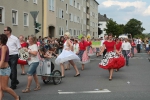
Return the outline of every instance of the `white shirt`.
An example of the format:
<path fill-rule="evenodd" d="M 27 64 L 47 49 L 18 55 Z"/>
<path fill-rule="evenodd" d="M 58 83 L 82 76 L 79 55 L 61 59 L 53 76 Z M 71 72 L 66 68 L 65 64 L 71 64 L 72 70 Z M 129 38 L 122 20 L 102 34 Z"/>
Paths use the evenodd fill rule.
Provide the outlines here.
<path fill-rule="evenodd" d="M 148 42 L 146 45 L 147 49 L 149 46 Z"/>
<path fill-rule="evenodd" d="M 73 45 L 73 52 L 76 54 L 79 50 L 79 44 L 77 43 Z"/>
<path fill-rule="evenodd" d="M 136 42 L 136 44 L 141 44 L 142 40 L 141 42 L 141 39 L 137 39 Z"/>
<path fill-rule="evenodd" d="M 21 46 L 19 40 L 16 36 L 12 35 L 9 37 L 8 38 L 7 45 L 9 49 L 9 55 L 14 55 L 19 53 L 18 49 L 22 47 Z"/>
<path fill-rule="evenodd" d="M 37 55 L 36 56 L 31 54 L 29 54 L 31 59 L 29 60 L 27 60 L 29 65 L 34 62 L 39 62 L 39 59 Z M 32 51 L 37 51 L 38 53 L 38 48 L 36 44 L 34 44 L 28 47 L 28 49 L 30 49 Z"/>
<path fill-rule="evenodd" d="M 129 42 L 125 42 L 123 43 L 122 44 L 122 49 L 125 50 L 131 50 L 131 44 Z"/>

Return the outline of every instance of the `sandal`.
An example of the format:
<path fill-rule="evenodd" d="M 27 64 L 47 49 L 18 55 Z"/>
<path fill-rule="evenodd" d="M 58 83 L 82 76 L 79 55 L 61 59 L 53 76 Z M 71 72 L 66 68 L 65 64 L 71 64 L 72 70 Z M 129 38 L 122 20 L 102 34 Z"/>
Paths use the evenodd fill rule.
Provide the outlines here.
<path fill-rule="evenodd" d="M 31 89 L 27 88 L 23 90 L 22 89 L 22 93 L 29 93 L 31 91 L 29 90 Z"/>
<path fill-rule="evenodd" d="M 41 85 L 37 86 L 34 90 L 35 91 L 37 91 L 41 89 L 40 86 Z"/>

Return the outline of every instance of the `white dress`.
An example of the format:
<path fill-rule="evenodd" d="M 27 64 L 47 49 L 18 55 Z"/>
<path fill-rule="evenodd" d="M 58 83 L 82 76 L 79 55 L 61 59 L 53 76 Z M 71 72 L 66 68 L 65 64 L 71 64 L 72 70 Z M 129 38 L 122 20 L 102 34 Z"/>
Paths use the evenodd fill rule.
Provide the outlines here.
<path fill-rule="evenodd" d="M 67 45 L 67 41 L 66 43 L 65 41 L 64 46 L 62 53 L 56 58 L 55 62 L 58 66 L 59 65 L 62 63 L 69 62 L 67 61 L 72 60 L 76 62 L 80 62 L 80 58 L 73 52 L 70 50 L 69 51 L 64 49 L 69 48 Z"/>

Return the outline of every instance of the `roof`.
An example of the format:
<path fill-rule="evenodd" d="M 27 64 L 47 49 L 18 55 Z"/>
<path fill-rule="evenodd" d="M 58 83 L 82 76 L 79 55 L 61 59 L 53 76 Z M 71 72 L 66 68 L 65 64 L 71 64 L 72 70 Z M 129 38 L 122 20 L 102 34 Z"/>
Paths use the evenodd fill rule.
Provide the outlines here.
<path fill-rule="evenodd" d="M 106 15 L 107 14 L 101 15 L 99 12 L 98 14 L 98 21 L 108 21 L 109 20 Z"/>
<path fill-rule="evenodd" d="M 95 0 L 94 1 L 99 5 L 99 3 Z"/>

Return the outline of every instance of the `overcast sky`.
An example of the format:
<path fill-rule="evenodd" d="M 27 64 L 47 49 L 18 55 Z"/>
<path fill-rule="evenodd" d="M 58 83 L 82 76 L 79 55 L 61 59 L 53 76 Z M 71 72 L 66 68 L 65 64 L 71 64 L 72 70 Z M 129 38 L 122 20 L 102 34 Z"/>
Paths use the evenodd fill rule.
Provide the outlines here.
<path fill-rule="evenodd" d="M 141 21 L 143 24 L 143 26 L 145 29 L 144 33 L 150 33 L 150 0 L 97 0 L 97 3 L 98 1 L 100 5 L 99 5 L 98 9 L 100 14 L 106 14 L 108 18 L 111 18 L 119 24 L 125 24 L 132 18 L 134 18 Z"/>

